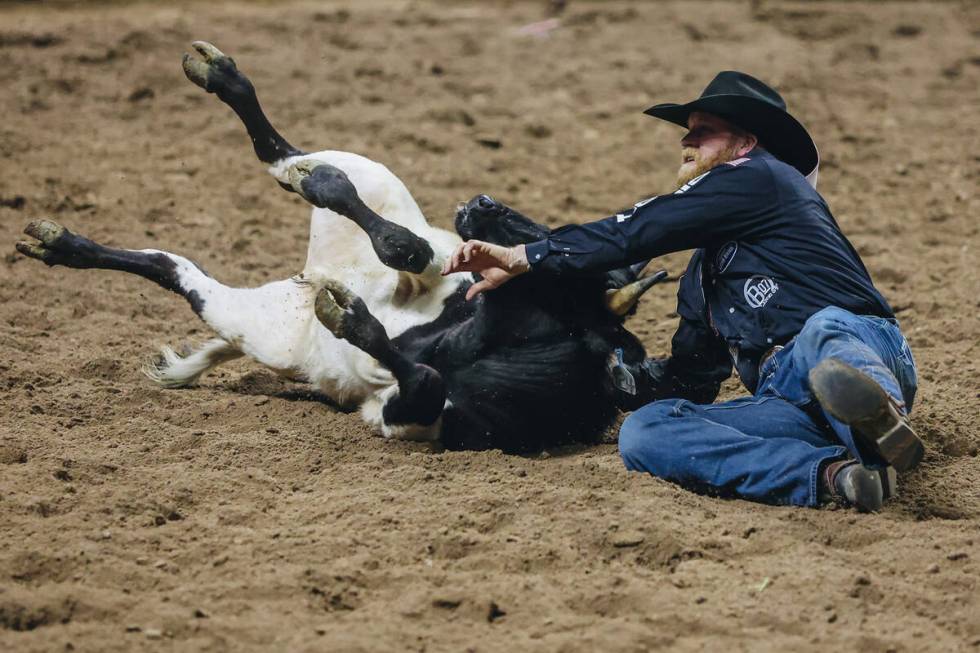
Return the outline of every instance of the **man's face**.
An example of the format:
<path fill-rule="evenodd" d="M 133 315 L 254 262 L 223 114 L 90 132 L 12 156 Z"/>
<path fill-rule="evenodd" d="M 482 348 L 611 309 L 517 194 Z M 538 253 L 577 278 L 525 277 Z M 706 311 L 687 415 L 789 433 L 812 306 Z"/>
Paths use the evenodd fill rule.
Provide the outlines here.
<path fill-rule="evenodd" d="M 693 112 L 688 119 L 688 133 L 681 139 L 682 153 L 682 162 L 677 174 L 677 185 L 680 186 L 716 166 L 739 157 L 751 149 L 755 144 L 755 138 L 739 129 L 720 117 L 702 112 Z"/>

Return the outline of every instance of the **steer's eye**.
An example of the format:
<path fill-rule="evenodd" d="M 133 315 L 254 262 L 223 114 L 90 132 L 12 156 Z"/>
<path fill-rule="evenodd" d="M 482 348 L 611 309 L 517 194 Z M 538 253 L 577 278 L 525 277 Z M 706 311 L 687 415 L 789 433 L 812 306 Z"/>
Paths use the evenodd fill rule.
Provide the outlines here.
<path fill-rule="evenodd" d="M 493 209 L 496 205 L 495 201 L 487 195 L 480 195 L 478 198 L 478 207 L 485 209 Z"/>

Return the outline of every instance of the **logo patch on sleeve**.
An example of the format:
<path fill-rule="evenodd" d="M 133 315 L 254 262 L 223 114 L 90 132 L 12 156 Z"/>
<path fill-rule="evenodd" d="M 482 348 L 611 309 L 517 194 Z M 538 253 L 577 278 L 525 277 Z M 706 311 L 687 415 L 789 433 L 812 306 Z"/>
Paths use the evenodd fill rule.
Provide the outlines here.
<path fill-rule="evenodd" d="M 735 241 L 731 241 L 721 246 L 715 259 L 715 269 L 717 273 L 723 273 L 731 263 L 737 253 L 738 247 L 738 243 Z"/>

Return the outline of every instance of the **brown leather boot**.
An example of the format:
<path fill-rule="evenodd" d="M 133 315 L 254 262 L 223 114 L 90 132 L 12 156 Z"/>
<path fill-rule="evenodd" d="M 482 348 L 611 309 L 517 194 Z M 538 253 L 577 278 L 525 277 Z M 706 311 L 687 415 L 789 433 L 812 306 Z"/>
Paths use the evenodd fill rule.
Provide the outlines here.
<path fill-rule="evenodd" d="M 904 412 L 888 394 L 871 378 L 855 368 L 841 361 L 831 358 L 822 361 L 809 372 L 810 387 L 822 407 L 837 419 L 852 427 L 852 433 L 871 450 L 877 452 L 888 464 L 900 472 L 908 471 L 920 463 L 924 454 L 924 445 L 912 429 Z"/>

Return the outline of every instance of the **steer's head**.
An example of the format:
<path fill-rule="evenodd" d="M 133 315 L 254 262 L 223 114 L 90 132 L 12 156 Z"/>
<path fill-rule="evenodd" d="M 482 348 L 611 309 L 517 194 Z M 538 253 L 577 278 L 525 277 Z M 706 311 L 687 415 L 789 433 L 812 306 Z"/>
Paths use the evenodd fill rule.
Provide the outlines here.
<path fill-rule="evenodd" d="M 518 212 L 482 193 L 459 207 L 455 221 L 456 232 L 465 240 L 476 239 L 508 247 L 520 244 L 527 244 L 546 238 L 549 233 L 548 229 Z M 643 278 L 636 278 L 646 263 L 641 263 L 632 267 L 626 267 L 596 275 L 595 279 L 602 279 L 606 288 L 606 305 L 611 312 L 620 318 L 633 312 L 640 296 L 651 287 L 666 277 L 666 272 L 662 272 Z"/>
<path fill-rule="evenodd" d="M 596 378 L 602 377 L 604 390 L 623 409 L 634 409 L 653 400 L 652 391 L 638 367 L 647 358 L 642 343 L 624 327 L 624 318 L 634 312 L 641 295 L 667 275 L 664 271 L 638 279 L 645 262 L 633 266 L 587 275 L 523 275 L 488 295 L 493 296 L 508 293 L 507 303 L 513 307 L 515 296 L 524 298 L 527 309 L 519 312 L 525 321 L 514 332 L 526 340 L 531 333 L 539 341 L 553 341 L 557 347 L 570 336 L 570 324 L 577 324 L 582 328 L 579 337 L 589 352 L 598 355 L 605 370 L 604 375 L 597 371 Z M 518 212 L 486 195 L 478 195 L 458 209 L 455 220 L 456 232 L 465 240 L 475 239 L 508 247 L 535 242 L 548 237 L 550 230 Z"/>
<path fill-rule="evenodd" d="M 510 246 L 529 243 L 545 238 L 549 232 L 546 227 L 539 225 L 520 213 L 486 195 L 478 195 L 459 208 L 455 221 L 456 232 L 465 240 L 476 239 L 504 246 Z"/>

